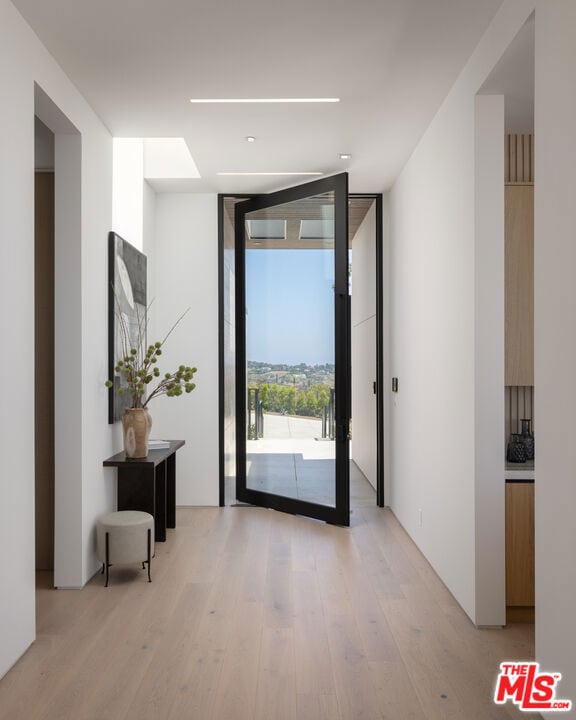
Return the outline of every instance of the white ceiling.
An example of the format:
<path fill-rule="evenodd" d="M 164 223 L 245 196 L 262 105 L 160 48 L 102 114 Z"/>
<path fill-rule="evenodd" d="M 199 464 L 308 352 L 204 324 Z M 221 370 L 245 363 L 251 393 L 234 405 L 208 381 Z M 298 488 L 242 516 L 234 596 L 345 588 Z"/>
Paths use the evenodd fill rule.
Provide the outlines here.
<path fill-rule="evenodd" d="M 319 171 L 329 174 L 349 169 L 352 192 L 378 192 L 390 186 L 503 0 L 282 0 L 12 0 L 115 137 L 183 137 L 187 142 L 202 179 L 155 181 L 156 189 L 231 192 L 262 192 L 299 183 L 298 177 L 220 177 L 218 171 Z M 190 97 L 340 97 L 341 103 L 321 105 L 191 105 Z M 352 153 L 352 160 L 340 161 L 338 153 Z M 254 144 L 244 141 L 249 134 L 258 138 Z"/>

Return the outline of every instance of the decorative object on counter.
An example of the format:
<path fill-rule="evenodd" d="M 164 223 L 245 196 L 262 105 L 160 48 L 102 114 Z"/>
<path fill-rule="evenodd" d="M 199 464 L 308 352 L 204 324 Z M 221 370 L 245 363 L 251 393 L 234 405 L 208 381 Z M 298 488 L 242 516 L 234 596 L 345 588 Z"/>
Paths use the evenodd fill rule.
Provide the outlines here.
<path fill-rule="evenodd" d="M 526 450 L 526 460 L 533 460 L 535 456 L 535 443 L 534 436 L 530 429 L 531 419 L 522 419 L 521 422 L 522 429 L 521 432 L 521 438 Z"/>
<path fill-rule="evenodd" d="M 153 439 L 149 439 L 148 446 L 149 450 L 153 450 L 166 449 L 170 448 L 170 441 L 168 440 Z"/>
<path fill-rule="evenodd" d="M 148 442 L 150 431 L 152 424 L 152 418 L 146 408 L 126 408 L 122 420 L 124 445 L 126 456 L 132 458 L 142 458 L 148 456 Z"/>
<path fill-rule="evenodd" d="M 507 461 L 513 463 L 524 463 L 527 458 L 526 448 L 520 434 L 512 434 L 511 439 L 507 447 Z"/>

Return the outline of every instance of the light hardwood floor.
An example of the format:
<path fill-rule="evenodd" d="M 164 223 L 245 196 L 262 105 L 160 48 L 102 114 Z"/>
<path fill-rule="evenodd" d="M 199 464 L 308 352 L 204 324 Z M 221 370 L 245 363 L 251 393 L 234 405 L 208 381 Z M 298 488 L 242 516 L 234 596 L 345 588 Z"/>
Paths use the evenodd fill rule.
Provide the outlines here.
<path fill-rule="evenodd" d="M 389 511 L 361 504 L 354 508 L 350 530 L 268 510 L 248 507 L 178 509 L 178 529 L 169 532 L 167 542 L 157 546 L 152 585 L 146 582 L 146 572 L 135 568 L 111 568 L 111 586 L 106 590 L 99 574 L 81 591 L 55 591 L 48 588 L 49 576 L 41 576 L 37 596 L 38 640 L 0 684 L 0 719 L 7 720 L 403 720 L 535 718 L 510 706 L 495 707 L 491 697 L 500 660 L 533 658 L 533 631 L 529 625 L 514 625 L 502 630 L 476 630 Z"/>

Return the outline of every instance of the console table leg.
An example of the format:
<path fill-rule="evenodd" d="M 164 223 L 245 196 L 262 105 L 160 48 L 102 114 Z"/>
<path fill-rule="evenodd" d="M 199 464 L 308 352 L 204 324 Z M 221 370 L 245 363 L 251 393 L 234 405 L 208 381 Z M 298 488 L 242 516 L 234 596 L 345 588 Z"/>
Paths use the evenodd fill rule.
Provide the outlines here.
<path fill-rule="evenodd" d="M 155 540 L 161 542 L 166 540 L 167 516 L 166 518 L 167 505 L 166 470 L 166 461 L 158 464 L 155 470 Z"/>
<path fill-rule="evenodd" d="M 174 454 L 166 459 L 166 479 L 167 501 L 167 527 L 172 528 L 176 528 L 176 455 Z"/>
<path fill-rule="evenodd" d="M 106 563 L 105 561 L 106 568 L 105 583 L 105 587 L 108 587 L 109 577 L 109 569 L 110 565 L 109 560 L 109 534 L 110 533 L 106 532 L 105 537 L 105 557 Z"/>
<path fill-rule="evenodd" d="M 151 531 L 152 530 L 148 529 L 147 534 L 147 553 L 148 575 L 148 579 L 150 583 L 151 581 Z"/>

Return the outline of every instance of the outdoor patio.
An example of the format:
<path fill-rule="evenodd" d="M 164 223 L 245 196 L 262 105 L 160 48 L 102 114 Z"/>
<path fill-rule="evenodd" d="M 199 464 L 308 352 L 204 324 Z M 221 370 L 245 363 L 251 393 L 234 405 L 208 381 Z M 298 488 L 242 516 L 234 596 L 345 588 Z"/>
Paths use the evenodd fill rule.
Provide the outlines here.
<path fill-rule="evenodd" d="M 247 487 L 253 489 L 330 506 L 335 505 L 334 486 L 335 442 L 321 438 L 321 419 L 264 414 L 264 436 L 260 439 L 247 441 Z M 351 506 L 376 504 L 376 492 L 352 460 L 350 466 L 350 480 Z M 234 502 L 234 487 L 228 494 L 228 502 Z"/>

